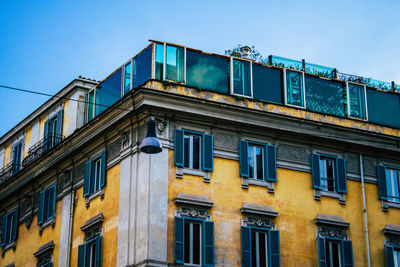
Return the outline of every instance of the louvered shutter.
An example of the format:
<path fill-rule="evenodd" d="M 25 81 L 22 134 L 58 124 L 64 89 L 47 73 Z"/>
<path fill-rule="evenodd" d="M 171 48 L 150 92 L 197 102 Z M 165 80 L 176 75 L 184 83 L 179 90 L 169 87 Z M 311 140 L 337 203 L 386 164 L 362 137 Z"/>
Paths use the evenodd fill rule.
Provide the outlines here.
<path fill-rule="evenodd" d="M 78 267 L 85 267 L 86 253 L 86 242 L 85 244 L 79 245 L 78 250 Z"/>
<path fill-rule="evenodd" d="M 273 267 L 280 267 L 280 242 L 279 231 L 277 230 L 271 230 L 270 233 L 270 243 L 269 250 L 270 266 Z"/>
<path fill-rule="evenodd" d="M 205 134 L 203 134 L 203 140 L 202 163 L 202 169 L 205 171 L 213 171 L 213 135 Z"/>
<path fill-rule="evenodd" d="M 393 251 L 393 247 L 388 245 L 385 245 L 385 253 L 386 263 L 386 267 L 394 267 L 394 262 Z"/>
<path fill-rule="evenodd" d="M 103 238 L 102 236 L 98 236 L 96 242 L 96 249 L 97 247 L 96 253 L 95 266 L 97 267 L 101 267 L 102 265 L 102 258 L 103 242 Z"/>
<path fill-rule="evenodd" d="M 385 200 L 387 200 L 387 194 L 386 175 L 386 167 L 382 165 L 378 165 L 377 167 L 378 185 L 379 191 L 379 195 L 380 199 Z"/>
<path fill-rule="evenodd" d="M 100 188 L 103 188 L 105 186 L 106 180 L 106 151 L 103 151 L 100 157 L 101 157 L 101 169 L 100 184 Z"/>
<path fill-rule="evenodd" d="M 174 250 L 175 263 L 182 264 L 184 264 L 184 220 L 183 218 L 175 217 L 175 226 L 174 232 L 175 230 Z"/>
<path fill-rule="evenodd" d="M 343 251 L 342 256 L 342 262 L 344 267 L 353 267 L 353 256 L 352 241 L 348 240 L 342 240 L 343 249 L 341 250 Z"/>
<path fill-rule="evenodd" d="M 40 225 L 43 223 L 44 219 L 44 214 L 45 202 L 44 204 L 45 198 L 45 191 L 41 191 L 40 193 L 39 191 L 39 198 L 38 213 L 38 217 L 37 224 Z"/>
<path fill-rule="evenodd" d="M 175 165 L 180 167 L 184 167 L 184 131 L 179 129 L 175 129 L 174 138 L 174 146 L 175 144 L 174 153 L 174 159 Z"/>
<path fill-rule="evenodd" d="M 274 182 L 278 181 L 277 180 L 276 161 L 276 146 L 266 145 L 266 151 L 267 165 L 264 166 L 267 166 L 267 173 L 266 177 L 267 181 Z"/>
<path fill-rule="evenodd" d="M 203 232 L 203 251 L 204 265 L 202 266 L 209 267 L 214 266 L 214 223 L 210 221 L 204 221 L 203 224 L 204 231 Z"/>
<path fill-rule="evenodd" d="M 16 241 L 16 240 L 18 236 L 18 225 L 19 215 L 19 211 L 17 207 L 13 212 L 14 219 L 13 223 L 14 223 L 12 231 L 12 241 Z"/>
<path fill-rule="evenodd" d="M 241 229 L 241 247 L 242 263 L 242 267 L 250 267 L 251 265 L 251 228 L 249 227 L 242 226 Z"/>
<path fill-rule="evenodd" d="M 317 154 L 312 154 L 311 160 L 312 162 L 312 180 L 313 188 L 321 190 L 320 172 L 319 164 L 320 162 L 320 156 Z"/>
<path fill-rule="evenodd" d="M 6 242 L 6 237 L 7 221 L 7 216 L 6 214 L 2 216 L 1 233 L 1 241 L 0 245 L 1 247 L 5 246 Z"/>
<path fill-rule="evenodd" d="M 337 161 L 337 186 L 338 184 L 337 191 L 338 193 L 342 193 L 346 194 L 347 192 L 347 187 L 346 168 L 346 160 L 342 158 L 338 158 Z"/>
<path fill-rule="evenodd" d="M 54 139 L 56 144 L 60 142 L 61 140 L 63 124 L 63 110 L 60 110 L 57 114 L 56 132 L 54 133 L 55 135 L 55 139 Z"/>
<path fill-rule="evenodd" d="M 240 141 L 239 144 L 239 156 L 240 172 L 240 176 L 243 177 L 249 177 L 248 155 L 248 142 L 246 141 Z"/>
<path fill-rule="evenodd" d="M 326 267 L 326 262 L 325 245 L 325 238 L 321 237 L 318 237 L 317 240 L 318 255 L 318 259 L 319 267 Z"/>
<path fill-rule="evenodd" d="M 91 161 L 89 161 L 85 163 L 84 181 L 83 190 L 83 197 L 89 196 L 90 192 L 90 184 L 91 166 Z"/>
<path fill-rule="evenodd" d="M 49 191 L 49 197 L 47 219 L 49 220 L 53 218 L 54 218 L 55 214 L 55 205 L 56 201 L 55 196 L 56 189 L 55 185 L 53 185 L 48 189 Z"/>

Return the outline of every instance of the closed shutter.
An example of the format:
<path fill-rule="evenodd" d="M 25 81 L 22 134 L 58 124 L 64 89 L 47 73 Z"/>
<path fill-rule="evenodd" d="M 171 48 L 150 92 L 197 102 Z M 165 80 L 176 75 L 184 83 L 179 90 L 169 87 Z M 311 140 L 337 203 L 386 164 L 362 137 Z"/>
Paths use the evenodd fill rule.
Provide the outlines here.
<path fill-rule="evenodd" d="M 377 167 L 378 185 L 379 191 L 379 195 L 380 199 L 385 200 L 387 199 L 387 195 L 386 176 L 386 167 L 382 165 L 378 165 Z"/>
<path fill-rule="evenodd" d="M 275 230 L 271 230 L 270 233 L 269 255 L 270 261 L 270 266 L 273 267 L 280 267 L 280 242 L 279 231 Z"/>
<path fill-rule="evenodd" d="M 61 110 L 57 113 L 56 128 L 55 139 L 54 139 L 56 144 L 60 142 L 61 140 L 62 135 L 63 121 L 63 110 Z"/>
<path fill-rule="evenodd" d="M 202 157 L 203 155 L 202 162 L 202 169 L 205 171 L 213 171 L 213 135 L 204 134 L 203 137 L 203 150 Z"/>
<path fill-rule="evenodd" d="M 276 150 L 275 146 L 267 145 L 266 146 L 266 152 L 267 164 L 266 172 L 267 170 L 266 180 L 272 182 L 276 182 L 277 180 L 276 161 Z"/>
<path fill-rule="evenodd" d="M 174 251 L 175 263 L 182 264 L 184 264 L 184 220 L 183 218 L 175 217 L 175 230 Z"/>
<path fill-rule="evenodd" d="M 204 240 L 203 245 L 204 265 L 202 266 L 209 267 L 214 266 L 214 223 L 209 221 L 204 221 L 203 224 L 204 231 L 203 232 Z"/>
<path fill-rule="evenodd" d="M 86 250 L 86 242 L 85 244 L 79 245 L 78 250 L 78 265 L 76 266 L 81 267 L 85 267 Z"/>
<path fill-rule="evenodd" d="M 7 222 L 7 215 L 3 215 L 2 217 L 1 232 L 1 241 L 0 245 L 1 247 L 5 246 L 6 242 L 6 234 L 7 224 L 6 226 Z"/>
<path fill-rule="evenodd" d="M 388 245 L 385 245 L 385 253 L 386 263 L 386 267 L 394 267 L 394 262 L 393 251 L 393 247 Z"/>
<path fill-rule="evenodd" d="M 12 241 L 16 241 L 16 240 L 18 236 L 18 222 L 19 216 L 18 211 L 19 211 L 17 207 L 13 212 L 14 219 L 13 222 L 14 223 L 12 231 Z"/>
<path fill-rule="evenodd" d="M 174 146 L 175 144 L 174 153 L 174 159 L 175 165 L 180 167 L 184 167 L 184 132 L 183 130 L 175 129 L 174 138 Z"/>
<path fill-rule="evenodd" d="M 347 192 L 347 187 L 346 168 L 346 160 L 342 158 L 338 158 L 337 161 L 337 182 L 338 186 L 337 191 L 338 193 L 342 193 L 346 194 Z"/>
<path fill-rule="evenodd" d="M 90 184 L 91 166 L 91 161 L 89 161 L 85 163 L 84 181 L 83 190 L 83 197 L 89 196 L 90 192 Z"/>
<path fill-rule="evenodd" d="M 40 225 L 43 223 L 44 219 L 44 214 L 45 202 L 44 204 L 45 196 L 45 191 L 41 191 L 39 194 L 38 213 L 38 219 L 37 224 Z"/>
<path fill-rule="evenodd" d="M 48 189 L 49 191 L 49 199 L 48 208 L 47 219 L 49 220 L 53 218 L 54 218 L 55 214 L 55 202 L 56 204 L 55 198 L 55 194 L 56 190 L 55 189 L 55 185 L 53 185 Z"/>
<path fill-rule="evenodd" d="M 49 137 L 49 125 L 50 121 L 48 120 L 44 123 L 44 127 L 43 142 L 43 151 L 47 151 L 49 149 L 49 145 L 51 137 Z"/>
<path fill-rule="evenodd" d="M 342 257 L 342 263 L 344 267 L 353 267 L 353 256 L 352 241 L 348 240 L 343 240 L 342 243 L 343 247 L 342 252 L 343 250 Z"/>
<path fill-rule="evenodd" d="M 251 265 L 251 228 L 249 227 L 242 226 L 241 229 L 241 247 L 242 263 L 242 267 L 250 267 Z"/>
<path fill-rule="evenodd" d="M 318 257 L 318 261 L 319 267 L 326 267 L 326 262 L 325 245 L 325 238 L 321 237 L 318 237 L 317 239 Z"/>
<path fill-rule="evenodd" d="M 102 265 L 102 252 L 103 242 L 103 238 L 102 236 L 98 236 L 96 242 L 96 247 L 97 251 L 96 252 L 95 267 L 101 267 Z"/>
<path fill-rule="evenodd" d="M 106 180 L 106 151 L 103 151 L 100 157 L 101 157 L 101 169 L 100 184 L 100 188 L 103 188 L 105 186 Z"/>
<path fill-rule="evenodd" d="M 312 180 L 313 188 L 321 190 L 320 172 L 319 164 L 320 162 L 320 156 L 317 154 L 312 154 L 311 158 L 312 164 Z"/>
<path fill-rule="evenodd" d="M 240 141 L 239 144 L 239 156 L 240 172 L 240 176 L 243 177 L 249 177 L 248 155 L 248 142 L 246 141 Z"/>

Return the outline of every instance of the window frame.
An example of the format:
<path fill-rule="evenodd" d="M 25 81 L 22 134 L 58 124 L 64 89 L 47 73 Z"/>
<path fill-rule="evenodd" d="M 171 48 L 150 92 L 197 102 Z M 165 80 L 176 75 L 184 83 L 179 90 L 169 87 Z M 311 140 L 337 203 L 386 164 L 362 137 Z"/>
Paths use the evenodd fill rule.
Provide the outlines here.
<path fill-rule="evenodd" d="M 134 58 L 132 58 L 123 64 L 122 75 L 121 84 L 122 82 L 121 89 L 121 95 L 122 97 L 130 92 L 133 88 L 132 89 L 133 79 L 133 68 Z M 128 92 L 125 92 L 125 83 L 126 71 L 126 67 L 128 64 L 132 64 L 130 66 L 130 77 L 129 75 L 130 80 L 130 84 Z"/>
<path fill-rule="evenodd" d="M 361 120 L 364 121 L 368 121 L 368 106 L 367 99 L 366 86 L 365 84 L 361 84 L 354 82 L 346 81 L 346 86 L 347 104 L 347 117 L 353 119 Z M 352 84 L 360 86 L 362 86 L 364 91 L 363 97 L 364 95 L 365 108 L 364 113 L 365 111 L 365 118 L 363 118 L 355 117 L 351 116 L 351 111 L 350 98 L 349 83 Z"/>
<path fill-rule="evenodd" d="M 51 220 L 55 218 L 56 204 L 56 184 L 52 184 L 45 189 L 39 193 L 39 197 L 38 218 L 37 224 L 42 226 L 40 229 L 40 233 L 44 227 L 48 225 L 47 222 L 51 222 L 53 221 Z M 50 204 L 51 198 L 50 194 L 53 189 L 53 201 L 52 205 L 51 202 Z M 53 210 L 51 215 L 49 215 L 49 210 L 52 206 Z M 46 197 L 47 193 L 48 195 L 47 200 Z M 43 216 L 40 219 L 39 216 Z M 39 210 L 43 209 L 41 212 Z M 43 201 L 43 204 L 40 202 Z M 43 198 L 43 200 L 40 199 Z"/>
<path fill-rule="evenodd" d="M 20 139 L 13 143 L 12 148 L 12 166 L 13 164 L 12 171 L 12 175 L 13 175 L 19 172 L 22 168 L 22 164 L 24 157 L 23 152 L 24 154 L 24 138 L 20 138 Z M 17 146 L 20 146 L 19 151 L 17 154 L 19 155 L 19 159 L 17 159 L 18 162 L 15 161 L 15 151 Z"/>
<path fill-rule="evenodd" d="M 3 257 L 4 255 L 5 251 L 9 249 L 10 247 L 14 247 L 15 249 L 15 244 L 18 237 L 18 207 L 14 208 L 14 209 L 7 213 L 2 216 L 2 223 L 1 228 L 2 230 L 0 240 L 2 249 Z"/>
<path fill-rule="evenodd" d="M 299 71 L 299 70 L 283 68 L 283 82 L 284 98 L 284 102 L 285 106 L 288 106 L 303 109 L 305 110 L 306 108 L 306 103 L 305 84 L 305 72 L 303 71 Z M 303 102 L 303 106 L 300 106 L 288 103 L 287 84 L 287 70 L 289 71 L 301 73 L 302 75 L 302 84 L 303 84 L 302 88 Z"/>
<path fill-rule="evenodd" d="M 265 162 L 265 157 L 267 157 L 266 152 L 266 148 L 265 146 L 269 144 L 267 144 L 257 143 L 259 142 L 248 141 L 248 150 L 249 152 L 249 148 L 252 147 L 254 167 L 253 173 L 253 177 L 250 177 L 250 172 L 249 153 L 248 156 L 248 162 L 247 162 L 249 170 L 249 177 L 247 178 L 251 179 L 263 181 L 266 179 L 265 174 L 265 167 L 266 169 Z M 257 172 L 258 171 L 257 166 L 257 161 L 256 163 L 257 157 L 257 153 L 256 148 L 261 148 L 261 152 L 262 152 L 261 156 L 262 172 L 262 176 L 263 177 L 259 178 Z"/>
<path fill-rule="evenodd" d="M 78 246 L 78 266 L 83 267 L 98 267 L 102 266 L 103 256 L 103 237 L 100 233 L 98 234 L 97 234 L 93 237 L 85 239 L 84 243 Z M 94 259 L 94 264 L 90 261 L 93 257 L 92 251 L 94 248 L 95 252 Z M 96 261 L 98 260 L 99 262 Z"/>
<path fill-rule="evenodd" d="M 89 90 L 87 94 L 86 95 L 86 102 L 87 104 L 85 110 L 86 114 L 85 119 L 86 117 L 86 122 L 89 122 L 95 118 L 95 110 L 96 102 L 96 92 L 97 86 L 90 90 Z M 89 121 L 89 107 L 91 103 L 93 105 L 92 112 L 92 117 Z M 90 97 L 89 97 L 92 92 L 93 94 L 93 101 L 94 102 L 90 103 Z"/>
<path fill-rule="evenodd" d="M 184 166 L 184 168 L 185 168 L 198 171 L 202 170 L 202 166 L 203 162 L 202 161 L 203 153 L 205 153 L 202 148 L 203 144 L 203 138 L 204 133 L 194 131 L 190 130 L 184 130 L 184 137 L 183 135 L 184 140 L 183 153 L 184 165 L 185 163 L 185 157 L 186 159 L 185 152 L 185 140 L 188 135 L 189 139 L 189 158 L 188 160 L 189 166 Z M 198 161 L 199 168 L 197 169 L 193 168 L 194 163 L 193 160 L 193 136 L 198 136 L 199 138 L 199 163 Z"/>
<path fill-rule="evenodd" d="M 107 166 L 106 150 L 104 150 L 89 160 L 85 162 L 85 170 L 83 187 L 84 187 L 83 193 L 83 197 L 86 197 L 86 205 L 89 206 L 90 200 L 101 194 L 101 198 L 105 197 L 104 196 L 104 188 L 106 184 Z M 93 173 L 96 172 L 97 161 L 99 165 L 100 171 L 96 182 L 96 178 Z M 97 185 L 97 189 L 96 190 L 95 185 Z"/>
<path fill-rule="evenodd" d="M 170 43 L 166 42 L 153 42 L 153 50 L 152 71 L 152 78 L 156 80 L 156 62 L 157 50 L 156 45 L 162 45 L 163 47 L 163 65 L 162 76 L 161 74 L 162 81 L 167 81 L 175 83 L 184 84 L 186 84 L 186 55 L 187 47 L 185 46 Z M 183 61 L 183 82 L 176 81 L 168 79 L 166 79 L 166 68 L 167 50 L 167 46 L 169 46 L 183 48 L 184 52 Z"/>
<path fill-rule="evenodd" d="M 182 217 L 180 217 L 184 219 L 184 228 L 183 232 L 185 233 L 186 227 L 186 222 L 190 222 L 190 230 L 189 228 L 190 233 L 189 242 L 190 246 L 189 250 L 190 254 L 190 262 L 188 263 L 184 262 L 185 265 L 196 266 L 202 266 L 204 261 L 202 253 L 203 253 L 203 248 L 202 250 L 204 240 L 203 239 L 203 230 L 204 232 L 203 225 L 204 219 Z M 199 264 L 197 264 L 193 263 L 193 259 L 194 249 L 192 246 L 193 242 L 193 226 L 191 225 L 196 224 L 194 223 L 199 224 L 199 235 L 200 239 L 199 254 Z M 186 247 L 185 244 L 186 246 L 185 234 L 184 236 L 184 248 Z"/>
<path fill-rule="evenodd" d="M 230 56 L 230 69 L 229 73 L 230 75 L 229 79 L 230 83 L 230 94 L 236 96 L 252 99 L 253 99 L 253 79 L 252 60 L 250 59 L 240 58 L 238 57 Z M 250 74 L 249 72 L 250 86 L 250 96 L 234 93 L 234 75 L 233 64 L 233 60 L 244 61 L 249 62 L 249 68 Z"/>
<path fill-rule="evenodd" d="M 319 190 L 326 192 L 338 193 L 337 187 L 338 187 L 336 179 L 338 179 L 338 157 L 336 156 L 329 155 L 318 153 L 316 153 L 320 156 L 319 159 L 319 165 L 321 168 L 321 161 L 332 160 L 333 164 L 333 176 L 331 179 L 333 180 L 334 186 L 334 190 L 332 191 L 329 190 L 328 179 L 330 178 L 326 177 L 322 177 L 321 174 L 322 169 L 318 170 L 320 171 L 320 180 L 321 188 L 323 188 Z M 326 180 L 326 188 L 322 186 L 322 180 Z M 328 172 L 327 171 L 324 167 L 324 172 Z M 323 164 L 323 166 L 326 166 L 326 164 Z"/>
<path fill-rule="evenodd" d="M 257 251 L 256 252 L 256 266 L 254 267 L 258 267 L 260 264 L 260 253 L 257 258 L 257 256 L 260 245 L 259 238 L 259 233 L 262 232 L 265 234 L 265 252 L 266 266 L 270 265 L 268 264 L 270 259 L 269 251 L 270 247 L 270 230 L 272 229 L 257 227 L 250 227 L 250 236 L 254 231 L 257 235 L 256 238 L 256 246 L 254 249 L 251 241 L 251 255 L 253 254 L 253 250 Z M 251 261 L 253 260 L 251 257 Z M 252 264 L 253 266 L 253 261 Z M 257 263 L 258 261 L 258 265 Z"/>

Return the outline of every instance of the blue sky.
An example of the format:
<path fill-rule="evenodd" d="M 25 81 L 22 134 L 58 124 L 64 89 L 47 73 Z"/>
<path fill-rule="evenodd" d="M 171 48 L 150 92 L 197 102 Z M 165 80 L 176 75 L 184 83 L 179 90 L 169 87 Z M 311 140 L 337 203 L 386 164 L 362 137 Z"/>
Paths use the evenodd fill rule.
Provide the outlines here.
<path fill-rule="evenodd" d="M 54 94 L 79 75 L 99 80 L 104 78 L 129 58 L 133 56 L 148 44 L 148 39 L 173 42 L 206 51 L 223 54 L 225 49 L 233 48 L 238 44 L 254 45 L 264 56 L 271 54 L 297 59 L 305 59 L 309 62 L 337 68 L 341 72 L 355 74 L 380 80 L 400 82 L 400 1 L 234 1 L 172 1 L 46 1 L 2 0 L 0 12 L 0 84 Z M 46 101 L 47 97 L 12 91 L 0 88 L 0 137 Z"/>

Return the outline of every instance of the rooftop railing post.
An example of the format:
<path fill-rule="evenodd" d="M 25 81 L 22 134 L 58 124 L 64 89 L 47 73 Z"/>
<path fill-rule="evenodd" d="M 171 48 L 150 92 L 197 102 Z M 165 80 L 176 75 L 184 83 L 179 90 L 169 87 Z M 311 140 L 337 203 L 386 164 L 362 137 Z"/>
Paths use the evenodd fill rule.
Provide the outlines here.
<path fill-rule="evenodd" d="M 338 72 L 336 68 L 335 67 L 333 71 L 334 77 L 334 79 L 338 79 Z"/>
<path fill-rule="evenodd" d="M 393 80 L 391 83 L 392 87 L 392 91 L 395 92 L 396 92 L 396 88 L 395 83 Z"/>
<path fill-rule="evenodd" d="M 304 69 L 302 69 L 305 73 L 306 69 L 306 64 L 305 59 L 302 59 L 302 68 Z"/>

